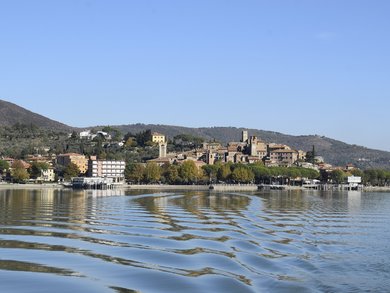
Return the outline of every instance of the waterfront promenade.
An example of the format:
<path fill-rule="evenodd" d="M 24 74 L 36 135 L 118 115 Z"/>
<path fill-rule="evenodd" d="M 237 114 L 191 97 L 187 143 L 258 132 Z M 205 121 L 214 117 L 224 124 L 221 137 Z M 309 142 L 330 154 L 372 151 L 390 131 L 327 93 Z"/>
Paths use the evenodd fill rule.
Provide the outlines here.
<path fill-rule="evenodd" d="M 276 185 L 267 185 L 245 184 L 224 184 L 202 185 L 176 185 L 154 184 L 125 184 L 121 185 L 117 185 L 115 189 L 118 190 L 186 190 L 205 191 L 207 190 L 219 192 L 251 191 L 264 190 L 262 191 L 277 190 L 303 190 L 314 189 L 306 186 Z M 0 190 L 13 189 L 59 189 L 70 188 L 58 183 L 52 183 L 38 184 L 32 183 L 22 184 L 0 183 Z M 390 192 L 390 186 L 362 186 L 361 191 L 372 192 Z M 338 190 L 340 191 L 345 188 L 337 187 L 332 188 L 330 184 L 327 188 L 316 188 L 317 190 L 334 191 Z"/>

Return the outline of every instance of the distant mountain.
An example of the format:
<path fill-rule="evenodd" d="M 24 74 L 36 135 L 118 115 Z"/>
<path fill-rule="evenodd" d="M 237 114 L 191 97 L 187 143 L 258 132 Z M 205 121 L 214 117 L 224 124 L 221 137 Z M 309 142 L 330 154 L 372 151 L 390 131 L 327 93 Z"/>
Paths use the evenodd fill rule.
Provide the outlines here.
<path fill-rule="evenodd" d="M 42 128 L 59 131 L 71 131 L 73 128 L 64 124 L 50 119 L 38 114 L 32 112 L 15 104 L 2 100 L 0 100 L 0 126 L 11 126 L 17 123 L 24 124 L 32 124 Z"/>
<path fill-rule="evenodd" d="M 322 136 L 313 135 L 299 136 L 288 135 L 276 132 L 253 129 L 249 129 L 230 127 L 193 128 L 176 126 L 145 124 L 133 124 L 131 125 L 121 125 L 115 127 L 125 133 L 129 132 L 136 133 L 149 129 L 163 133 L 171 138 L 179 134 L 190 134 L 196 136 L 202 137 L 207 140 L 211 141 L 215 140 L 224 144 L 230 141 L 240 141 L 242 130 L 248 130 L 249 135 L 256 136 L 266 142 L 270 142 L 285 144 L 291 146 L 292 148 L 306 151 L 311 150 L 314 144 L 317 155 L 323 156 L 326 162 L 338 166 L 342 166 L 351 163 L 358 167 L 363 169 L 372 168 L 379 168 L 390 169 L 390 152 L 371 149 L 362 146 L 352 145 L 336 140 Z"/>

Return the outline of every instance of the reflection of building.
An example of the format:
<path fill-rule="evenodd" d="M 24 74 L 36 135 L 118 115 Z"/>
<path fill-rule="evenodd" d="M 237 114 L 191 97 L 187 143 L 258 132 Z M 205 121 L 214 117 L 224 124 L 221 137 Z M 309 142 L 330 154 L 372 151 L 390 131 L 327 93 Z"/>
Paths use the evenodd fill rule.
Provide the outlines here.
<path fill-rule="evenodd" d="M 96 177 L 113 178 L 116 182 L 123 181 L 124 179 L 125 162 L 123 161 L 118 161 L 98 160 L 97 161 L 96 156 L 91 156 L 90 160 L 88 162 L 88 176 L 91 177 Z"/>
<path fill-rule="evenodd" d="M 57 164 L 66 167 L 71 163 L 75 164 L 79 169 L 81 174 L 85 174 L 87 171 L 88 161 L 85 156 L 80 154 L 74 153 L 68 153 L 66 154 L 61 154 L 57 156 Z"/>
<path fill-rule="evenodd" d="M 165 141 L 165 135 L 163 134 L 161 134 L 157 132 L 153 132 L 152 135 L 152 142 L 155 143 L 164 143 Z"/>
<path fill-rule="evenodd" d="M 361 210 L 361 192 L 359 191 L 348 191 L 348 212 L 351 213 L 359 213 Z"/>

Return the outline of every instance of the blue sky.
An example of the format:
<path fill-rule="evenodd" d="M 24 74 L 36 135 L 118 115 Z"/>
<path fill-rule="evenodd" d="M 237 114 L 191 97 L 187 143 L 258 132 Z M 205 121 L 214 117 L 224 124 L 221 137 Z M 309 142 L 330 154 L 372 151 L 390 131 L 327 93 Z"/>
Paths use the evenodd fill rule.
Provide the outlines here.
<path fill-rule="evenodd" d="M 73 126 L 83 127 L 95 125 L 142 123 L 154 123 L 197 127 L 210 126 L 231 126 L 263 129 L 297 135 L 317 134 L 368 147 L 390 150 L 390 137 L 388 133 L 390 97 L 390 1 L 332 0 L 237 1 L 199 0 L 195 1 L 151 0 L 140 1 L 124 0 L 33 0 L 0 0 L 0 98 L 17 104 L 33 111 Z"/>

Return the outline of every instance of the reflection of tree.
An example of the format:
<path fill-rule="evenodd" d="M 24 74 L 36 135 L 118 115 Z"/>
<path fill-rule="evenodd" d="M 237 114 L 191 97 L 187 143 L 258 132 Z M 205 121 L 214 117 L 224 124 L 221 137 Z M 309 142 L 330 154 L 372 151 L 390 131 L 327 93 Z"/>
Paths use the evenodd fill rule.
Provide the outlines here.
<path fill-rule="evenodd" d="M 331 211 L 346 211 L 353 200 L 355 200 L 360 206 L 360 194 L 357 192 L 353 192 L 323 191 L 308 191 L 306 192 L 298 190 L 293 190 L 289 191 L 281 191 L 279 192 L 275 191 L 270 193 L 262 194 L 264 207 L 263 211 L 266 213 L 273 213 L 274 211 L 283 212 L 293 212 L 298 213 L 310 211 L 315 212 L 319 209 L 325 209 Z"/>
<path fill-rule="evenodd" d="M 250 202 L 250 198 L 246 196 L 209 193 L 207 192 L 194 192 L 185 192 L 182 196 L 164 194 L 148 195 L 132 199 L 138 204 L 146 209 L 151 214 L 155 216 L 162 222 L 170 226 L 174 230 L 182 230 L 183 219 L 180 215 L 180 211 L 173 212 L 169 210 L 174 206 L 178 207 L 187 212 L 193 215 L 199 220 L 206 221 L 215 217 L 231 221 L 230 213 L 240 214 L 241 211 L 246 209 Z"/>
<path fill-rule="evenodd" d="M 284 211 L 288 210 L 301 211 L 308 210 L 310 207 L 310 203 L 303 192 L 298 190 L 296 191 L 292 190 L 292 191 L 273 192 L 262 195 L 263 198 L 267 200 L 264 201 L 264 211 L 272 210 L 279 211 Z"/>

